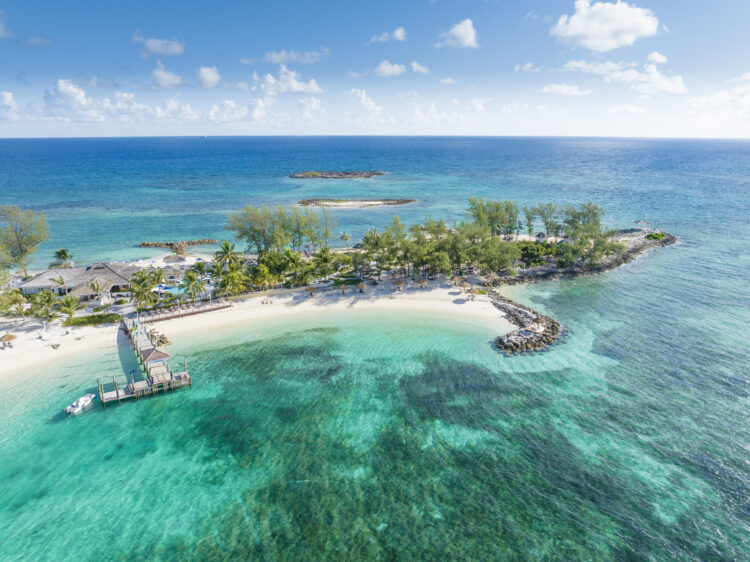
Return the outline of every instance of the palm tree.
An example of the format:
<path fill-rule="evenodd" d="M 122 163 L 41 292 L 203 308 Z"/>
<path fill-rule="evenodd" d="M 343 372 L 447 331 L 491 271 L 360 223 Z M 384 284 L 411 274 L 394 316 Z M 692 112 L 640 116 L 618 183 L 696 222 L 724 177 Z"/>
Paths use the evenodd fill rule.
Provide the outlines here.
<path fill-rule="evenodd" d="M 249 280 L 242 268 L 236 267 L 231 267 L 224 271 L 219 284 L 222 294 L 227 295 L 238 295 L 246 290 Z"/>
<path fill-rule="evenodd" d="M 72 262 L 73 254 L 67 249 L 59 249 L 54 253 L 56 260 L 61 264 L 59 265 L 66 268 L 72 266 Z"/>
<path fill-rule="evenodd" d="M 293 252 L 292 250 L 287 248 L 284 255 L 288 263 L 288 269 L 292 270 L 294 275 L 296 276 L 302 263 L 301 255 L 297 252 Z"/>
<path fill-rule="evenodd" d="M 327 247 L 323 247 L 313 258 L 316 268 L 319 273 L 327 278 L 333 270 L 334 258 L 330 251 Z"/>
<path fill-rule="evenodd" d="M 68 293 L 68 291 L 65 279 L 60 274 L 58 277 L 54 278 L 49 278 L 49 280 L 56 284 L 58 289 L 61 285 L 64 289 L 64 292 L 66 296 Z"/>
<path fill-rule="evenodd" d="M 206 290 L 206 284 L 198 274 L 197 272 L 190 270 L 186 274 L 182 282 L 179 287 L 185 293 L 190 295 L 192 304 L 194 304 L 197 297 Z"/>
<path fill-rule="evenodd" d="M 56 308 L 68 316 L 66 322 L 73 318 L 77 310 L 81 308 L 81 305 L 79 301 L 79 297 L 64 296 L 55 303 Z"/>
<path fill-rule="evenodd" d="M 24 313 L 24 306 L 27 302 L 20 290 L 16 288 L 8 292 L 4 296 L 4 306 L 9 310 L 15 307 L 16 309 L 16 313 L 23 317 Z"/>
<path fill-rule="evenodd" d="M 100 281 L 97 279 L 89 283 L 90 289 L 95 292 L 98 301 L 100 306 L 102 305 L 102 294 L 106 291 L 103 291 Z"/>
<path fill-rule="evenodd" d="M 32 307 L 32 311 L 34 315 L 42 320 L 43 324 L 43 329 L 46 329 L 46 322 L 54 318 L 55 316 L 52 310 L 56 298 L 54 293 L 50 290 L 43 290 L 32 297 L 33 306 Z"/>
<path fill-rule="evenodd" d="M 239 256 L 235 249 L 235 245 L 226 240 L 221 243 L 219 250 L 214 255 L 214 262 L 220 269 L 233 263 L 239 263 Z"/>
<path fill-rule="evenodd" d="M 349 248 L 349 244 L 351 240 L 351 236 L 347 233 L 346 232 L 342 232 L 340 236 L 340 239 L 346 243 L 346 247 Z"/>
<path fill-rule="evenodd" d="M 153 282 L 153 277 L 146 270 L 142 270 L 135 273 L 131 279 L 131 292 L 133 295 L 133 300 L 138 308 L 143 308 L 154 304 L 157 298 L 153 291 L 155 285 Z"/>
<path fill-rule="evenodd" d="M 278 280 L 270 271 L 268 267 L 264 264 L 260 264 L 256 269 L 255 273 L 253 277 L 253 281 L 255 285 L 265 288 L 275 285 Z"/>
<path fill-rule="evenodd" d="M 191 269 L 201 278 L 205 277 L 207 273 L 207 266 L 205 261 L 198 261 L 193 264 Z"/>
<path fill-rule="evenodd" d="M 157 268 L 150 271 L 150 275 L 151 281 L 154 287 L 158 288 L 158 297 L 161 298 L 162 294 L 161 286 L 164 282 L 165 278 L 164 274 L 164 270 L 160 269 L 161 268 Z"/>

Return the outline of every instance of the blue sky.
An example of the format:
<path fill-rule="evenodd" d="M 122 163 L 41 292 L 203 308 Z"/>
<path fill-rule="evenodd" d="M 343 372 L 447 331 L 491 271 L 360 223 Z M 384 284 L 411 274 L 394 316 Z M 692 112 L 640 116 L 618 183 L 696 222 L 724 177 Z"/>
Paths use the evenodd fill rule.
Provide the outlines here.
<path fill-rule="evenodd" d="M 1 137 L 232 134 L 423 134 L 661 136 L 694 137 L 750 137 L 750 1 L 728 0 L 712 4 L 704 1 L 642 0 L 627 2 L 584 0 L 462 0 L 213 2 L 34 2 L 0 1 L 0 133 Z"/>

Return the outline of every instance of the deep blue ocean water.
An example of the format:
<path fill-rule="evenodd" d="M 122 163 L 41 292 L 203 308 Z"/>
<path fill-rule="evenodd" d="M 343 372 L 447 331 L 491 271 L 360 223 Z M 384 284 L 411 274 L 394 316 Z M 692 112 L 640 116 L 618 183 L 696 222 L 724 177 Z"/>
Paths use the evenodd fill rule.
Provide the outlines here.
<path fill-rule="evenodd" d="M 632 559 L 737 560 L 750 558 L 750 252 L 750 142 L 730 141 L 516 138 L 277 138 L 0 140 L 0 201 L 45 211 L 53 237 L 38 254 L 37 265 L 47 264 L 55 248 L 68 247 L 83 261 L 149 256 L 134 245 L 142 240 L 223 237 L 226 213 L 248 203 L 287 204 L 309 197 L 406 197 L 420 200 L 412 207 L 335 211 L 341 227 L 356 238 L 372 226 L 383 227 L 397 213 L 406 223 L 427 217 L 461 219 L 469 196 L 536 202 L 578 203 L 590 200 L 605 208 L 610 227 L 628 227 L 641 218 L 678 236 L 679 244 L 652 252 L 615 271 L 591 277 L 505 289 L 505 293 L 559 319 L 568 330 L 564 340 L 546 353 L 508 358 L 493 351 L 487 329 L 446 318 L 387 314 L 316 315 L 180 338 L 171 348 L 179 360 L 186 359 L 197 385 L 192 390 L 64 420 L 58 411 L 93 383 L 90 366 L 122 378 L 125 367 L 114 348 L 17 376 L 0 377 L 0 555 L 1 559 L 224 558 Z M 385 177 L 353 181 L 291 180 L 287 174 L 306 169 L 383 169 Z M 42 396 L 29 390 L 36 380 L 52 382 Z"/>

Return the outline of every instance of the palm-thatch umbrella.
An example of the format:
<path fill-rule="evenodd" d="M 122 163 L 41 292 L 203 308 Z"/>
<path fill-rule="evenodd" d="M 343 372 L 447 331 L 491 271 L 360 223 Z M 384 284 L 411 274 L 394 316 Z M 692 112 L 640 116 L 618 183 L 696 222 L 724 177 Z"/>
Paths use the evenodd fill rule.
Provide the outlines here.
<path fill-rule="evenodd" d="M 467 282 L 464 282 L 459 285 L 462 289 L 466 290 L 471 288 L 471 284 Z"/>
<path fill-rule="evenodd" d="M 364 293 L 364 289 L 366 288 L 366 284 L 363 282 L 361 282 L 356 285 L 356 286 L 360 293 Z"/>
<path fill-rule="evenodd" d="M 15 334 L 7 333 L 1 337 L 0 338 L 0 342 L 7 343 L 5 342 L 10 342 L 18 338 Z"/>
<path fill-rule="evenodd" d="M 405 283 L 401 280 L 397 280 L 393 282 L 393 285 L 400 291 L 401 291 L 404 284 Z"/>
<path fill-rule="evenodd" d="M 314 292 L 318 290 L 318 287 L 314 286 L 309 286 L 306 288 L 306 292 L 308 292 L 309 296 L 312 297 Z"/>
<path fill-rule="evenodd" d="M 459 282 L 461 279 L 461 277 L 457 275 L 453 276 L 452 276 L 450 280 L 455 287 Z"/>
<path fill-rule="evenodd" d="M 418 279 L 416 283 L 418 284 L 420 288 L 422 288 L 428 284 L 426 283 L 428 283 L 426 279 Z"/>
<path fill-rule="evenodd" d="M 343 295 L 345 294 L 346 286 L 345 284 L 341 284 L 339 287 L 341 294 Z"/>
<path fill-rule="evenodd" d="M 475 294 L 476 296 L 479 292 L 478 289 L 474 288 L 470 288 L 467 292 L 470 296 L 470 300 L 475 300 Z"/>

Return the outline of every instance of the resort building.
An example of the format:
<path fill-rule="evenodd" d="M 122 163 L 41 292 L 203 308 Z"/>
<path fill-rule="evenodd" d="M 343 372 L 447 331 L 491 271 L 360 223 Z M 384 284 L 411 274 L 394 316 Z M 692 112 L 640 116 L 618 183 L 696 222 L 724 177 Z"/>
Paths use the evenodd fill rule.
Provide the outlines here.
<path fill-rule="evenodd" d="M 129 264 L 100 262 L 87 267 L 53 268 L 38 274 L 31 279 L 23 283 L 19 287 L 22 293 L 26 295 L 34 294 L 46 290 L 50 290 L 59 295 L 67 294 L 80 297 L 84 301 L 99 297 L 102 294 L 121 291 L 129 289 L 131 278 L 140 268 Z M 98 291 L 91 287 L 98 287 Z"/>

